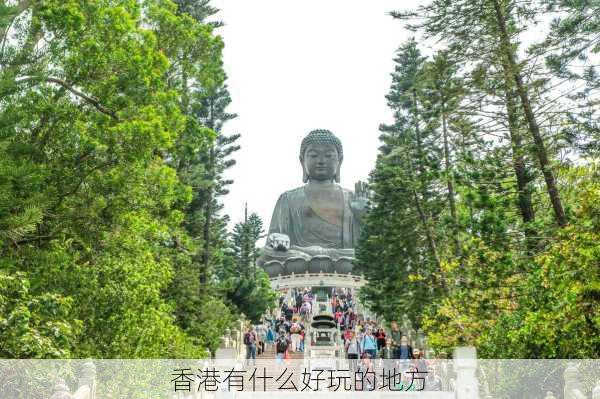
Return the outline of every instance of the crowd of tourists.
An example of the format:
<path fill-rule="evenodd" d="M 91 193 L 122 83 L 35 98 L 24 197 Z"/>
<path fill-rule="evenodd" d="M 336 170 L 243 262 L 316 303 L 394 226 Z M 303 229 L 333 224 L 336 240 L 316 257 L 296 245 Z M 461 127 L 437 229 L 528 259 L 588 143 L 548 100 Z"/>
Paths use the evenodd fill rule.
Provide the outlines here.
<path fill-rule="evenodd" d="M 397 323 L 392 321 L 388 331 L 375 320 L 368 319 L 355 312 L 355 301 L 352 291 L 347 289 L 332 289 L 330 296 L 332 316 L 342 335 L 345 354 L 352 372 L 367 372 L 374 371 L 375 367 L 381 368 L 383 363 L 387 367 L 394 366 L 402 374 L 402 381 L 406 380 L 411 373 L 422 373 L 427 382 L 427 390 L 441 390 L 441 381 L 433 365 L 425 357 L 424 350 L 412 347 L 406 334 L 402 333 Z M 251 327 L 244 336 L 244 343 L 247 349 L 247 364 L 256 363 L 256 356 L 273 349 L 278 365 L 293 352 L 303 352 L 305 348 L 306 330 L 305 326 L 309 323 L 315 303 L 315 297 L 309 288 L 295 289 L 279 298 L 279 310 L 271 317 L 265 317 L 262 323 Z"/>
<path fill-rule="evenodd" d="M 304 325 L 310 321 L 315 298 L 311 290 L 307 288 L 302 290 L 294 289 L 287 295 L 282 295 L 279 299 L 279 307 L 274 317 L 265 316 L 262 323 L 255 326 L 251 326 L 244 336 L 244 343 L 246 347 L 246 364 L 255 364 L 256 357 L 274 348 L 275 355 L 278 363 L 289 357 L 291 352 L 303 352 L 305 347 L 306 329 Z"/>
<path fill-rule="evenodd" d="M 344 348 L 351 372 L 372 372 L 377 364 L 380 369 L 384 364 L 388 368 L 393 367 L 401 373 L 400 385 L 416 374 L 423 377 L 427 380 L 427 390 L 441 390 L 441 380 L 436 373 L 435 367 L 426 360 L 424 350 L 411 346 L 407 335 L 402 333 L 396 322 L 392 322 L 388 331 L 375 320 L 365 319 L 353 311 L 354 304 L 351 292 L 347 291 L 338 294 L 334 292 L 332 298 L 332 306 L 336 323 L 342 333 Z M 418 389 L 417 385 L 413 385 L 412 389 Z"/>
<path fill-rule="evenodd" d="M 385 329 L 378 325 L 376 321 L 358 319 L 354 325 L 351 324 L 343 330 L 343 335 L 344 346 L 351 371 L 370 372 L 377 365 L 388 369 L 393 368 L 399 371 L 403 379 L 408 379 L 409 375 L 422 377 L 427 380 L 426 386 L 428 390 L 441 390 L 441 380 L 437 374 L 434 366 L 425 358 L 425 352 L 421 349 L 412 347 L 409 343 L 408 336 L 401 332 L 396 322 L 392 322 L 390 330 L 386 333 Z"/>

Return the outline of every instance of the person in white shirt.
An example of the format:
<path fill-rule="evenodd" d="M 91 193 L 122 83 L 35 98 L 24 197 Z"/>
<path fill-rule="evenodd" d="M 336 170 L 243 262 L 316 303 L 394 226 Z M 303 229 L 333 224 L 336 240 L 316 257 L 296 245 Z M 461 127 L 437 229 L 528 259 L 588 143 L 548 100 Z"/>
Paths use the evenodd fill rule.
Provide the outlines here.
<path fill-rule="evenodd" d="M 345 348 L 349 365 L 349 369 L 352 374 L 350 375 L 353 377 L 355 372 L 356 372 L 358 360 L 361 354 L 359 341 L 357 339 L 354 331 L 350 331 L 350 337 L 346 341 Z"/>

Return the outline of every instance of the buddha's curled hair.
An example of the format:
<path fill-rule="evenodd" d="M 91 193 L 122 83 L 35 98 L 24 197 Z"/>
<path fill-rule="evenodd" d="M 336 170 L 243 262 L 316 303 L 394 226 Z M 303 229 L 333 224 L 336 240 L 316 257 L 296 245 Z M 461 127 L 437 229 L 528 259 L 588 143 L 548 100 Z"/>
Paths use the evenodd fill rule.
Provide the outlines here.
<path fill-rule="evenodd" d="M 337 150 L 340 161 L 343 157 L 343 150 L 341 141 L 331 131 L 323 129 L 318 129 L 312 131 L 302 140 L 300 152 L 300 159 L 304 158 L 304 154 L 307 147 L 311 144 L 331 144 L 335 146 Z"/>

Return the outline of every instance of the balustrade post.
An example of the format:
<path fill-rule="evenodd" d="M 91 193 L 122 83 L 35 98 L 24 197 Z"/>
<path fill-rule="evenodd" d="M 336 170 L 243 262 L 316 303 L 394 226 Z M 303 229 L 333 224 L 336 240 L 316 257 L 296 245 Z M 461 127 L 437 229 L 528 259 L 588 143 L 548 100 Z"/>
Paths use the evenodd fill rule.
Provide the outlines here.
<path fill-rule="evenodd" d="M 440 365 L 439 371 L 440 377 L 442 381 L 442 390 L 445 391 L 449 390 L 449 379 L 450 381 L 448 366 L 448 362 L 446 361 L 442 361 Z"/>
<path fill-rule="evenodd" d="M 592 399 L 600 399 L 600 381 L 599 379 L 596 383 L 596 384 L 592 391 Z"/>
<path fill-rule="evenodd" d="M 477 366 L 476 351 L 475 347 L 458 347 L 454 353 L 454 370 L 456 374 L 455 390 L 456 390 L 456 399 L 479 399 L 479 394 L 478 381 L 476 375 Z"/>
<path fill-rule="evenodd" d="M 222 337 L 224 348 L 228 349 L 232 347 L 233 346 L 232 343 L 231 330 L 228 328 L 226 328 L 224 332 L 224 336 Z"/>
<path fill-rule="evenodd" d="M 411 326 L 407 333 L 408 337 L 409 343 L 413 348 L 413 349 L 418 347 L 417 338 L 416 336 L 417 334 L 414 328 Z"/>
<path fill-rule="evenodd" d="M 424 351 L 425 351 L 425 335 L 422 329 L 420 328 L 419 328 L 416 333 L 416 339 L 418 347 L 418 348 Z"/>
<path fill-rule="evenodd" d="M 402 331 L 404 334 L 408 334 L 409 330 L 412 328 L 412 324 L 410 320 L 406 314 L 403 314 L 402 317 L 402 322 L 401 327 Z"/>
<path fill-rule="evenodd" d="M 71 397 L 71 395 L 69 391 L 69 388 L 67 387 L 64 379 L 60 378 L 61 379 L 58 379 L 56 384 L 53 389 L 53 393 L 51 397 L 51 399 L 65 399 Z"/>
<path fill-rule="evenodd" d="M 565 370 L 563 375 L 564 379 L 564 399 L 571 399 L 573 390 L 577 389 L 581 391 L 582 389 L 580 380 L 579 371 L 575 363 L 573 362 L 568 362 L 567 367 Z"/>
<path fill-rule="evenodd" d="M 96 376 L 97 372 L 96 367 L 92 361 L 88 361 L 83 364 L 81 372 L 81 376 L 78 380 L 78 388 L 82 387 L 87 385 L 90 390 L 90 399 L 96 399 Z"/>

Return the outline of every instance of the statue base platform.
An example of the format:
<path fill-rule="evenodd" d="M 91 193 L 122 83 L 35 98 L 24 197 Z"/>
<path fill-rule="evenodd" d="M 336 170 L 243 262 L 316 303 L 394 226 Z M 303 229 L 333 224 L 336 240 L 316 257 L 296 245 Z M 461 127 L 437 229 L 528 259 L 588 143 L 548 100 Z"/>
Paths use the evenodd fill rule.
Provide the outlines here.
<path fill-rule="evenodd" d="M 307 273 L 297 274 L 292 273 L 287 275 L 280 275 L 276 277 L 271 277 L 270 280 L 272 288 L 277 291 L 286 290 L 292 288 L 301 288 L 312 287 L 314 290 L 317 287 L 330 287 L 356 289 L 362 287 L 365 283 L 364 277 L 351 274 L 325 273 L 321 272 L 317 273 Z"/>
<path fill-rule="evenodd" d="M 354 259 L 351 257 L 343 257 L 335 258 L 325 255 L 316 255 L 309 259 L 302 257 L 290 257 L 282 260 L 272 259 L 258 265 L 267 272 L 270 278 L 295 274 L 303 274 L 307 273 L 311 274 L 322 273 L 351 274 L 353 267 L 352 263 Z"/>

